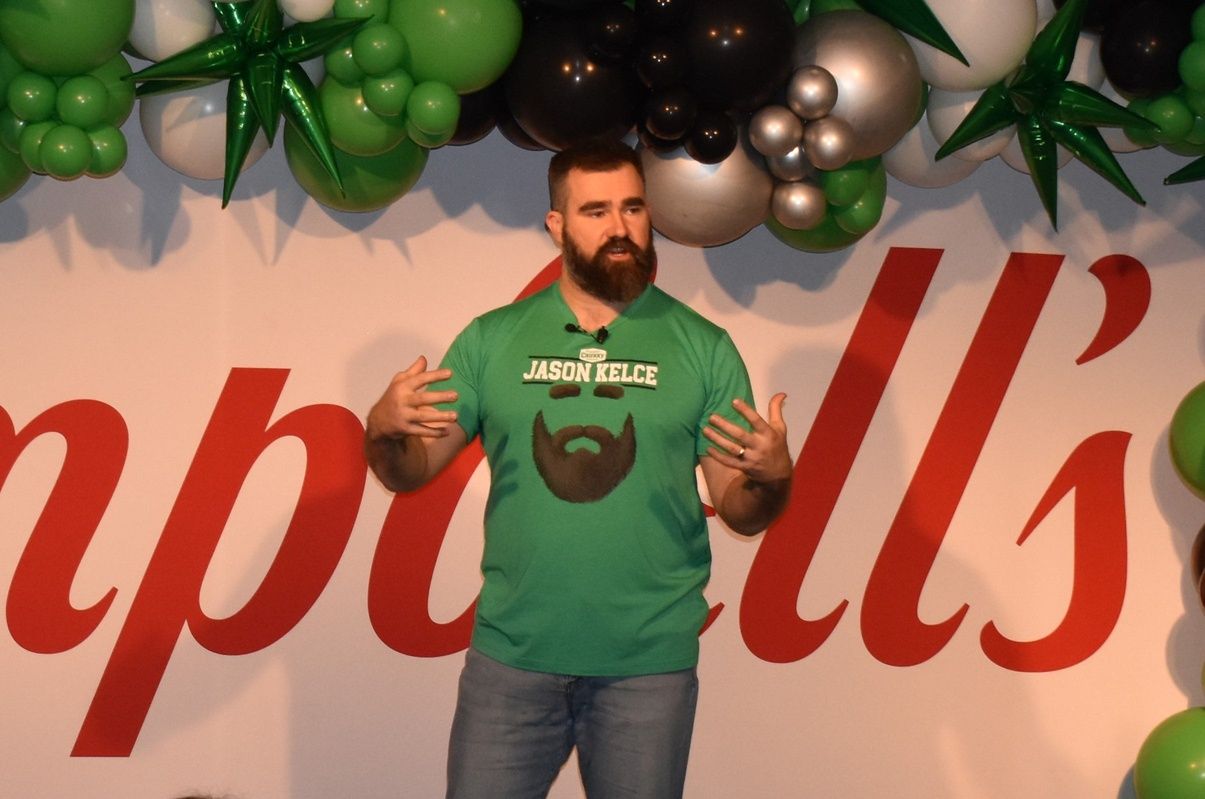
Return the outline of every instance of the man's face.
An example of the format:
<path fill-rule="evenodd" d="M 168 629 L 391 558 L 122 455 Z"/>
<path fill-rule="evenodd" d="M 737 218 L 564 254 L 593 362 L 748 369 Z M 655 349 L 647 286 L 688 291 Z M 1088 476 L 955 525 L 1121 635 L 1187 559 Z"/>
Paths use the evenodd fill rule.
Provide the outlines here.
<path fill-rule="evenodd" d="M 579 286 L 600 299 L 616 302 L 629 302 L 641 293 L 651 278 L 656 261 L 642 179 L 633 167 L 625 165 L 615 170 L 604 172 L 587 172 L 575 169 L 566 176 L 564 210 L 551 210 L 546 220 L 554 241 L 562 248 L 565 269 Z"/>

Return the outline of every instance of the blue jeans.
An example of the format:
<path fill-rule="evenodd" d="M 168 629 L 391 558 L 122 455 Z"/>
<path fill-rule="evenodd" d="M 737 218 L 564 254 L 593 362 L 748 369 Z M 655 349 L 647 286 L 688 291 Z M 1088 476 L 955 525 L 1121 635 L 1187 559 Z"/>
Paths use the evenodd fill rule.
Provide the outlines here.
<path fill-rule="evenodd" d="M 586 795 L 592 799 L 669 799 L 682 796 L 697 699 L 697 677 L 694 669 L 635 677 L 584 677 L 519 670 L 505 665 L 469 648 L 460 680 L 458 701 L 451 732 L 448 762 L 448 799 L 543 799 L 575 746 Z"/>

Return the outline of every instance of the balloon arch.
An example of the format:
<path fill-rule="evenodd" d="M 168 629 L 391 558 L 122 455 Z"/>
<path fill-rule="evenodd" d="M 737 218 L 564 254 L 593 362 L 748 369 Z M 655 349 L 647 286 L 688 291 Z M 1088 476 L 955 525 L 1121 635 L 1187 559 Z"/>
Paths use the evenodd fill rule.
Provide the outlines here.
<path fill-rule="evenodd" d="M 341 211 L 374 211 L 399 199 L 416 183 L 431 148 L 474 143 L 495 128 L 519 148 L 557 150 L 588 136 L 637 136 L 659 209 L 653 224 L 665 235 L 689 247 L 721 246 L 763 223 L 787 245 L 810 252 L 847 248 L 879 223 L 889 178 L 925 188 L 949 187 L 995 156 L 1029 175 L 1053 226 L 1057 224 L 1057 169 L 1077 157 L 1138 203 L 1143 201 L 1113 154 L 1159 146 L 1196 159 L 1166 181 L 1175 184 L 1205 176 L 1205 19 L 1195 0 L 1070 0 L 928 0 L 378 0 L 0 0 L 0 200 L 12 196 L 34 173 L 65 181 L 120 172 L 128 149 L 121 127 L 136 105 L 145 142 L 164 163 L 190 178 L 222 180 L 225 206 L 238 179 L 274 142 L 282 119 L 286 159 L 297 182 L 320 203 Z"/>

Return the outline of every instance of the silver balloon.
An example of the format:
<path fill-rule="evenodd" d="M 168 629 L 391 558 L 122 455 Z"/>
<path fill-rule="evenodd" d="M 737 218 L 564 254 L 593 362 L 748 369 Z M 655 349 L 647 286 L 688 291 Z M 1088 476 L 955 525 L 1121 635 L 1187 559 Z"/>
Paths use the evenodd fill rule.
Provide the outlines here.
<path fill-rule="evenodd" d="M 749 136 L 752 146 L 763 155 L 771 157 L 784 155 L 797 148 L 803 136 L 803 122 L 788 108 L 776 105 L 768 105 L 757 111 L 749 121 Z"/>
<path fill-rule="evenodd" d="M 770 173 L 781 181 L 790 182 L 817 178 L 816 169 L 808 160 L 803 148 L 800 145 L 785 155 L 765 159 Z"/>
<path fill-rule="evenodd" d="M 834 78 L 838 87 L 837 99 L 830 113 L 847 121 L 853 129 L 855 139 L 851 159 L 860 160 L 881 154 L 895 144 L 913 125 L 920 115 L 923 87 L 916 57 L 903 36 L 890 24 L 866 12 L 843 10 L 816 15 L 797 28 L 793 59 L 796 68 L 815 65 L 827 70 Z"/>
<path fill-rule="evenodd" d="M 837 101 L 839 89 L 838 84 L 832 74 L 822 67 L 815 65 L 806 65 L 795 70 L 787 85 L 787 101 L 791 110 L 804 120 L 817 119 L 830 113 Z"/>
<path fill-rule="evenodd" d="M 646 148 L 640 148 L 652 224 L 657 231 L 676 242 L 693 247 L 717 246 L 735 240 L 763 222 L 767 216 L 774 182 L 762 165 L 762 159 L 747 142 L 747 136 L 742 136 L 742 141 L 727 158 L 716 164 L 700 164 L 681 149 L 666 153 L 658 153 Z"/>
<path fill-rule="evenodd" d="M 807 123 L 804 130 L 803 145 L 804 152 L 811 164 L 818 169 L 827 171 L 839 169 L 854 159 L 856 135 L 851 125 L 843 119 L 836 116 L 828 116 Z"/>
<path fill-rule="evenodd" d="M 796 230 L 806 230 L 813 229 L 822 222 L 827 211 L 827 201 L 823 190 L 816 184 L 805 182 L 778 183 L 772 194 L 771 209 L 774 218 L 785 227 Z"/>

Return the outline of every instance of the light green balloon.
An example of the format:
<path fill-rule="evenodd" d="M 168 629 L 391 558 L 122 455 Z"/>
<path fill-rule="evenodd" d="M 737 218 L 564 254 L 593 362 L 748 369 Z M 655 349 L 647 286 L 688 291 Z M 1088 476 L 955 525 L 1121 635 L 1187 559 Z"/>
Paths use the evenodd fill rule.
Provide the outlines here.
<path fill-rule="evenodd" d="M 115 174 L 124 166 L 128 153 L 128 145 L 123 133 L 117 127 L 110 125 L 102 125 L 87 132 L 91 145 L 91 161 L 86 173 L 89 177 L 102 178 Z"/>
<path fill-rule="evenodd" d="M 132 74 L 132 70 L 124 55 L 119 53 L 89 73 L 100 80 L 104 85 L 109 97 L 108 107 L 104 118 L 106 122 L 119 127 L 126 121 L 132 111 L 135 101 L 135 86 L 133 81 L 124 79 L 124 76 Z"/>
<path fill-rule="evenodd" d="M 817 227 L 806 230 L 796 230 L 785 227 L 771 216 L 765 221 L 765 225 L 775 237 L 792 247 L 801 251 L 819 253 L 836 251 L 852 245 L 861 238 L 861 234 L 853 234 L 841 228 L 829 213 Z"/>
<path fill-rule="evenodd" d="M 19 141 L 21 133 L 27 123 L 18 117 L 8 108 L 0 108 L 0 148 L 15 154 L 19 152 Z"/>
<path fill-rule="evenodd" d="M 1205 497 L 1205 381 L 1188 393 L 1178 406 L 1173 415 L 1169 431 L 1169 444 L 1173 462 L 1178 473 L 1191 488 Z"/>
<path fill-rule="evenodd" d="M 0 202 L 16 193 L 27 181 L 31 173 L 21 156 L 5 148 L 0 148 Z"/>
<path fill-rule="evenodd" d="M 886 197 L 886 173 L 878 158 L 873 159 L 874 168 L 869 173 L 864 193 L 854 202 L 833 211 L 833 218 L 837 225 L 848 233 L 861 236 L 875 227 L 881 219 Z"/>
<path fill-rule="evenodd" d="M 86 129 L 96 126 L 106 119 L 110 98 L 104 83 L 98 78 L 92 75 L 82 75 L 70 78 L 60 86 L 56 98 L 56 109 L 60 120 L 67 124 Z"/>
<path fill-rule="evenodd" d="M 92 154 L 92 143 L 86 133 L 75 125 L 61 124 L 47 131 L 43 137 L 39 146 L 39 155 L 44 170 L 48 175 L 61 180 L 73 180 L 82 176 L 90 165 Z"/>
<path fill-rule="evenodd" d="M 415 126 L 411 120 L 407 120 L 406 125 L 407 133 L 411 141 L 420 146 L 427 149 L 435 149 L 443 146 L 449 142 L 454 132 L 455 131 L 439 135 L 428 133 Z"/>
<path fill-rule="evenodd" d="M 335 0 L 333 8 L 334 16 L 341 19 L 376 18 L 377 21 L 384 21 L 388 15 L 389 7 L 389 0 Z"/>
<path fill-rule="evenodd" d="M 7 89 L 10 82 L 15 76 L 26 70 L 5 47 L 0 46 L 0 110 L 7 106 Z"/>
<path fill-rule="evenodd" d="M 522 15 L 515 0 L 391 0 L 388 21 L 404 35 L 409 51 L 406 67 L 417 83 L 434 80 L 449 84 L 458 95 L 480 90 L 493 83 L 504 73 L 517 51 L 522 31 Z"/>
<path fill-rule="evenodd" d="M 459 118 L 460 106 L 459 96 L 448 85 L 438 81 L 427 81 L 416 85 L 410 94 L 406 106 L 407 117 L 414 127 L 434 137 L 451 136 L 454 132 Z"/>
<path fill-rule="evenodd" d="M 1172 715 L 1155 727 L 1142 744 L 1135 762 L 1133 778 L 1135 791 L 1139 799 L 1199 799 L 1205 792 L 1205 708 L 1196 707 Z"/>
<path fill-rule="evenodd" d="M 332 144 L 347 153 L 365 157 L 378 155 L 394 148 L 406 137 L 404 121 L 401 117 L 384 117 L 375 113 L 365 101 L 359 86 L 347 86 L 336 80 L 326 80 L 319 88 L 320 102 Z"/>
<path fill-rule="evenodd" d="M 0 5 L 0 42 L 30 69 L 49 76 L 67 76 L 85 73 L 103 64 L 119 52 L 128 38 L 132 25 L 135 5 L 134 0 L 1 0 Z"/>
<path fill-rule="evenodd" d="M 368 157 L 353 156 L 336 148 L 335 158 L 344 189 L 342 194 L 300 136 L 289 126 L 285 130 L 284 144 L 287 163 L 297 181 L 307 193 L 323 205 L 341 211 L 366 212 L 384 208 L 404 195 L 416 183 L 427 163 L 427 151 L 405 138 L 393 149 L 379 155 Z"/>
<path fill-rule="evenodd" d="M 328 51 L 323 58 L 327 76 L 335 79 L 347 85 L 357 85 L 364 79 L 365 74 L 356 61 L 352 44 L 355 37 L 351 37 L 342 44 Z"/>
<path fill-rule="evenodd" d="M 25 125 L 21 132 L 19 140 L 19 152 L 27 167 L 34 172 L 45 174 L 40 155 L 40 146 L 47 132 L 58 126 L 58 122 L 54 120 L 45 120 L 37 122 L 32 122 Z"/>
<path fill-rule="evenodd" d="M 7 104 L 16 116 L 28 122 L 36 122 L 49 119 L 54 113 L 57 91 L 56 83 L 48 77 L 32 71 L 24 71 L 13 78 L 9 83 L 7 94 Z"/>
<path fill-rule="evenodd" d="M 1178 71 L 1184 85 L 1189 89 L 1195 91 L 1205 90 L 1205 41 L 1193 41 L 1180 53 L 1178 64 Z"/>
<path fill-rule="evenodd" d="M 855 202 L 864 194 L 869 183 L 871 175 L 878 163 L 878 159 L 867 159 L 850 163 L 840 169 L 820 172 L 820 183 L 828 203 L 834 206 L 845 206 Z"/>
<path fill-rule="evenodd" d="M 405 70 L 400 69 L 383 76 L 365 79 L 361 85 L 362 92 L 365 102 L 372 111 L 381 116 L 398 116 L 406 110 L 407 101 L 414 86 L 413 80 Z"/>
<path fill-rule="evenodd" d="M 1160 128 L 1154 135 L 1156 141 L 1162 143 L 1182 141 L 1192 129 L 1194 115 L 1184 100 L 1174 94 L 1167 94 L 1151 100 L 1144 111 L 1144 116 Z"/>
<path fill-rule="evenodd" d="M 406 41 L 397 29 L 384 23 L 368 24 L 354 36 L 352 47 L 353 57 L 357 66 L 368 76 L 380 76 L 395 70 L 403 64 L 406 52 Z"/>

